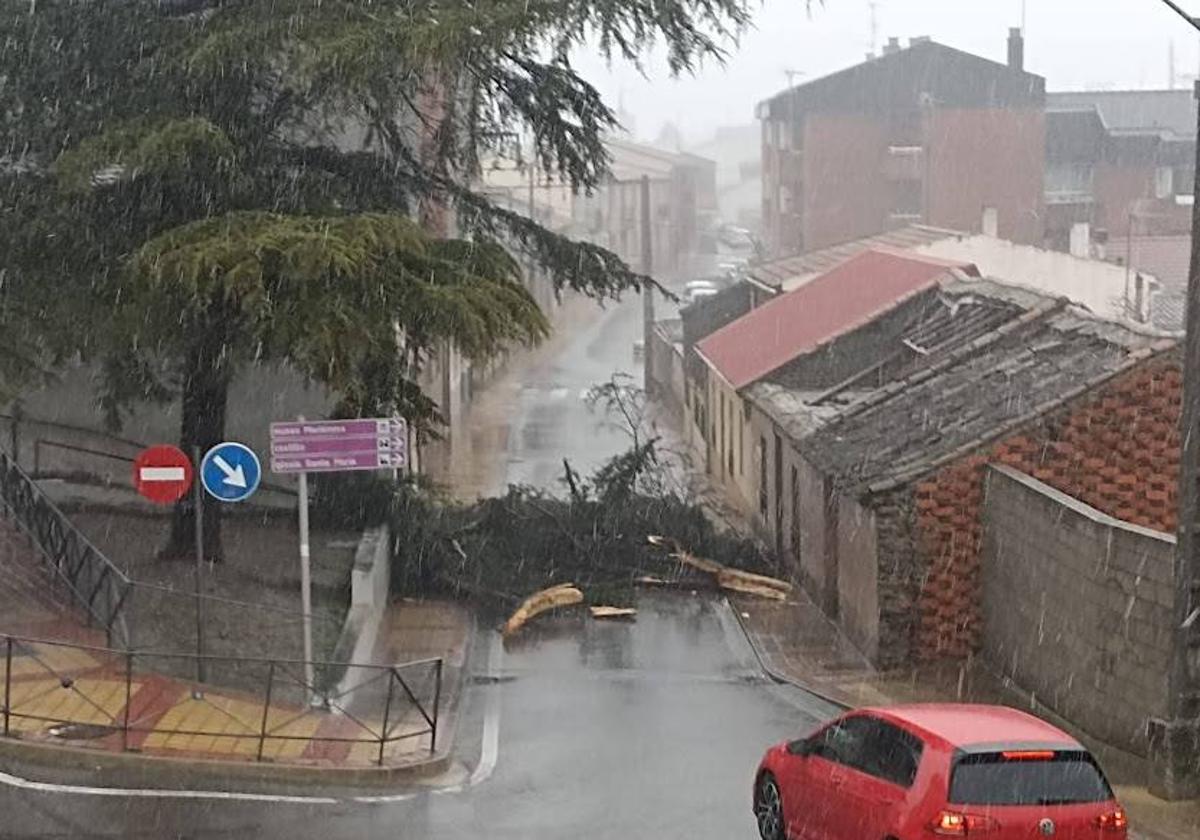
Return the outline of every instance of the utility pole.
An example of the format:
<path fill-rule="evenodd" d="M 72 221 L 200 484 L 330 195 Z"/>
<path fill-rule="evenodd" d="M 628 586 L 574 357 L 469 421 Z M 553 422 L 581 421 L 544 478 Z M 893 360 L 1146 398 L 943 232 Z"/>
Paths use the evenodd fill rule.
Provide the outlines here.
<path fill-rule="evenodd" d="M 642 175 L 640 186 L 641 273 L 650 279 L 653 272 L 653 250 L 650 193 L 650 180 L 648 175 Z M 643 352 L 644 388 L 646 395 L 650 396 L 654 386 L 652 363 L 651 343 L 654 327 L 654 310 L 653 287 L 648 280 L 642 288 L 643 306 Z"/>
<path fill-rule="evenodd" d="M 1178 516 L 1173 619 L 1166 719 L 1151 719 L 1147 730 L 1151 770 L 1150 791 L 1167 799 L 1200 798 L 1200 661 L 1200 598 L 1196 589 L 1200 578 L 1200 542 L 1197 537 L 1200 467 L 1200 294 L 1200 205 L 1193 185 L 1191 254 L 1187 289 L 1183 371 L 1183 385 L 1180 434 L 1182 447 L 1178 488 Z M 1187 14 L 1174 0 L 1160 0 L 1199 31 L 1200 20 Z M 1196 175 L 1200 176 L 1200 113 L 1198 109 L 1196 161 Z M 1194 95 L 1200 104 L 1200 79 L 1194 85 Z"/>

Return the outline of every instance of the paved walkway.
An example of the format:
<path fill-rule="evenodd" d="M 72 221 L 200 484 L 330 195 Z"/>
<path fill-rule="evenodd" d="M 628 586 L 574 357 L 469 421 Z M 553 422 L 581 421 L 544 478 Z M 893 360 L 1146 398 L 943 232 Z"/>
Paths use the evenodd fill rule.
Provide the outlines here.
<path fill-rule="evenodd" d="M 1032 709 L 1028 698 L 982 667 L 960 664 L 884 673 L 875 670 L 854 648 L 803 592 L 797 592 L 792 601 L 781 603 L 739 597 L 730 600 L 764 665 L 778 677 L 796 682 L 840 704 L 854 706 L 937 701 L 1001 703 L 1033 711 L 1068 730 L 1072 727 L 1043 708 Z M 1200 802 L 1168 803 L 1150 795 L 1145 786 L 1146 769 L 1144 759 L 1099 743 L 1076 731 L 1076 735 L 1094 752 L 1105 767 L 1132 819 L 1133 837 L 1145 840 L 1178 840 L 1200 836 Z"/>
<path fill-rule="evenodd" d="M 381 763 L 392 768 L 425 761 L 430 755 L 430 725 L 403 686 L 432 714 L 434 671 L 433 665 L 398 669 L 403 684 L 394 680 L 386 713 L 389 669 L 361 667 L 347 694 L 331 697 L 328 709 L 304 706 L 303 672 L 298 664 L 246 663 L 242 666 L 263 672 L 264 692 L 256 695 L 169 678 L 153 671 L 154 659 L 135 658 L 133 672 L 127 679 L 124 654 L 51 642 L 12 642 L 11 674 L 7 661 L 7 639 L 0 638 L 0 685 L 9 685 L 8 713 L 3 721 L 9 735 L 27 741 L 186 758 L 256 760 L 330 766 L 368 766 L 380 763 L 380 735 L 387 732 Z M 269 705 L 264 704 L 268 670 L 273 693 Z"/>

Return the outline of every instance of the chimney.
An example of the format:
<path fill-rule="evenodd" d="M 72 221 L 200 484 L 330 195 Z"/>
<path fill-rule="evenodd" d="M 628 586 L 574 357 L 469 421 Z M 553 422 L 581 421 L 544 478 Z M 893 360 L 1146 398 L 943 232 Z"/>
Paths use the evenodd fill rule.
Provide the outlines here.
<path fill-rule="evenodd" d="M 1083 258 L 1090 258 L 1090 225 L 1086 222 L 1080 222 L 1071 226 L 1069 237 L 1069 251 L 1072 256 Z"/>
<path fill-rule="evenodd" d="M 884 55 L 890 55 L 900 51 L 901 48 L 900 43 L 900 39 L 897 37 L 890 37 L 887 42 L 882 51 Z"/>
<path fill-rule="evenodd" d="M 1021 28 L 1010 28 L 1008 39 L 1008 65 L 1011 69 L 1020 71 L 1024 69 L 1023 65 L 1024 53 L 1024 42 Z"/>
<path fill-rule="evenodd" d="M 993 238 L 998 238 L 998 211 L 996 207 L 986 206 L 983 210 L 981 228 L 983 235 Z"/>

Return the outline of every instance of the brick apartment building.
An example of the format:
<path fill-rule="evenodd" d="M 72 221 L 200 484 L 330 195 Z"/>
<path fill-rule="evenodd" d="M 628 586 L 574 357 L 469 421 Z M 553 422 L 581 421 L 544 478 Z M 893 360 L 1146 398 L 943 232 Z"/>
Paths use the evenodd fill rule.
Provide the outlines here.
<path fill-rule="evenodd" d="M 1185 234 L 1190 231 L 1190 205 L 1182 196 L 1191 196 L 1193 190 L 1196 131 L 1196 103 L 1191 90 L 1140 90 L 1136 91 L 1079 91 L 1047 94 L 1045 189 L 1047 245 L 1057 249 L 1078 251 L 1094 242 L 1117 244 L 1129 238 Z M 1072 228 L 1082 237 L 1072 244 Z"/>
<path fill-rule="evenodd" d="M 923 38 L 913 38 L 905 49 L 893 38 L 881 56 L 783 92 L 757 106 L 763 132 L 763 222 L 767 251 L 776 256 L 801 252 L 919 222 L 964 231 L 982 230 L 1019 243 L 1041 242 L 1045 127 L 1045 80 L 1023 69 L 1024 42 L 1018 29 L 1010 31 L 1007 65 L 990 61 Z"/>

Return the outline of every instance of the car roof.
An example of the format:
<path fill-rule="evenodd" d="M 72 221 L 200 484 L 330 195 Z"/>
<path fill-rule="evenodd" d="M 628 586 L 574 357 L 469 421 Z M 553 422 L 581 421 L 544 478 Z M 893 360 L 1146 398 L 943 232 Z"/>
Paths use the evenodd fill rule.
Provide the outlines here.
<path fill-rule="evenodd" d="M 1007 706 L 976 704 L 916 704 L 910 705 L 863 709 L 867 713 L 899 723 L 939 738 L 956 747 L 989 744 L 997 745 L 1054 744 L 1082 748 L 1078 741 L 1056 727 L 1025 712 Z"/>

